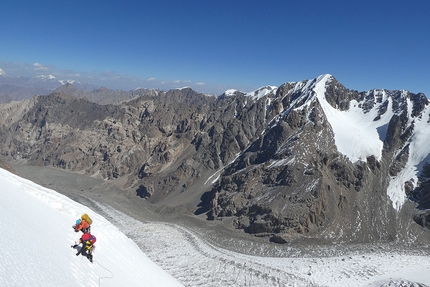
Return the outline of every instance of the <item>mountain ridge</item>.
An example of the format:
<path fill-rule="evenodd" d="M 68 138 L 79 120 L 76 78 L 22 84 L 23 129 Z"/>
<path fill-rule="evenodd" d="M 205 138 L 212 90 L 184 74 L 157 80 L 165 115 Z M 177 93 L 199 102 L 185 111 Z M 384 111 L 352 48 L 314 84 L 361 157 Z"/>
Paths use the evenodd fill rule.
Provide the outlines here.
<path fill-rule="evenodd" d="M 192 212 L 197 216 L 234 222 L 232 227 L 280 243 L 313 238 L 330 242 L 367 242 L 401 240 L 409 241 L 408 234 L 418 234 L 421 227 L 417 223 L 426 227 L 426 216 L 419 210 L 428 208 L 427 200 L 428 194 L 426 166 L 430 150 L 422 145 L 427 139 L 429 119 L 428 99 L 422 94 L 413 94 L 406 91 L 373 90 L 362 92 L 347 89 L 329 73 L 313 79 L 294 83 L 285 83 L 278 87 L 267 86 L 250 93 L 229 90 L 218 98 L 199 93 L 188 88 L 144 93 L 117 105 L 99 105 L 82 98 L 71 97 L 59 91 L 47 96 L 37 97 L 28 102 L 3 105 L 0 111 L 2 155 L 16 160 L 25 159 L 31 164 L 48 165 L 103 178 L 157 206 L 168 206 L 181 212 Z"/>

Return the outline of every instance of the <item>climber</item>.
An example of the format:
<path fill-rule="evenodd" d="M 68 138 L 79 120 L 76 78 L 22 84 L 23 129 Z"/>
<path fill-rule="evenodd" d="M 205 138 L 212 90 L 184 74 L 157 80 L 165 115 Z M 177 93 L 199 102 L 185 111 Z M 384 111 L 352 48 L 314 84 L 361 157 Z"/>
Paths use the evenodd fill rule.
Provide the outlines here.
<path fill-rule="evenodd" d="M 79 251 L 76 253 L 76 257 L 77 256 L 81 255 L 87 257 L 92 264 L 93 260 L 93 256 L 92 254 L 95 248 L 94 244 L 96 241 L 96 237 L 93 235 L 89 233 L 84 233 L 80 239 L 78 244 L 77 245 L 75 241 L 75 244 L 71 246 L 73 248 L 78 250 Z M 82 244 L 82 246 L 79 245 Z"/>
<path fill-rule="evenodd" d="M 77 220 L 75 225 L 71 226 L 74 228 L 75 232 L 81 231 L 84 233 L 90 233 L 91 229 L 92 220 L 87 214 L 83 214 L 80 219 Z"/>
<path fill-rule="evenodd" d="M 76 224 L 72 226 L 76 232 L 82 231 L 84 233 L 88 233 L 90 228 L 90 226 L 88 222 L 86 220 L 82 219 L 78 219 L 76 222 Z"/>

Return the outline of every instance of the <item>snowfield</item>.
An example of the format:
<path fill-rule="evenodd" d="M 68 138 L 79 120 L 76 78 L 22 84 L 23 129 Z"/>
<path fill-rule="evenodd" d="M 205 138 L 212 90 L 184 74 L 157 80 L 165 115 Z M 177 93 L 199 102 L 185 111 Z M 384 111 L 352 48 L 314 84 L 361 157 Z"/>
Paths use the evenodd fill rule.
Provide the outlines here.
<path fill-rule="evenodd" d="M 0 244 L 4 249 L 0 256 L 0 286 L 53 286 L 57 287 L 80 286 L 182 286 L 180 283 L 154 263 L 144 254 L 132 240 L 128 238 L 104 218 L 85 207 L 54 191 L 40 186 L 0 169 L 0 215 L 2 219 L 0 225 Z M 97 239 L 93 265 L 87 258 L 75 255 L 77 251 L 70 246 L 77 241 L 82 233 L 75 233 L 71 226 L 82 213 L 88 213 L 93 220 L 92 231 Z"/>
<path fill-rule="evenodd" d="M 104 204 L 94 202 L 96 212 L 52 190 L 47 189 L 0 169 L 0 215 L 3 219 L 0 224 L 1 237 L 0 242 L 6 249 L 0 256 L 0 286 L 183 286 L 279 286 L 430 286 L 430 264 L 428 247 L 420 250 L 399 251 L 379 245 L 366 249 L 352 249 L 347 253 L 338 252 L 338 246 L 314 248 L 306 256 L 297 251 L 294 246 L 274 245 L 270 253 L 251 242 L 242 242 L 244 252 L 235 252 L 222 247 L 234 243 L 214 240 L 210 230 L 192 230 L 183 226 L 167 223 L 138 221 Z M 93 265 L 85 258 L 75 256 L 76 250 L 69 248 L 79 236 L 70 227 L 82 213 L 89 213 L 93 220 L 92 232 L 97 238 Z M 250 252 L 260 255 L 246 255 Z M 270 257 L 263 256 L 266 252 Z"/>

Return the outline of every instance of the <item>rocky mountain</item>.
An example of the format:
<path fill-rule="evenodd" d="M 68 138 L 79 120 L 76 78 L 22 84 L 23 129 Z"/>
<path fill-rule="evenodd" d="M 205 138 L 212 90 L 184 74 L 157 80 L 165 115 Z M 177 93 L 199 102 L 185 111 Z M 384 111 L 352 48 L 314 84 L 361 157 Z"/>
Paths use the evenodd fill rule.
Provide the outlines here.
<path fill-rule="evenodd" d="M 225 224 L 254 235 L 267 237 L 274 242 L 288 242 L 296 240 L 317 240 L 321 242 L 372 242 L 401 240 L 405 242 L 419 242 L 428 237 L 427 210 L 430 206 L 429 184 L 430 170 L 429 166 L 430 112 L 427 98 L 422 94 L 413 94 L 407 91 L 374 90 L 363 92 L 350 90 L 343 86 L 331 75 L 323 75 L 315 79 L 283 84 L 279 87 L 267 86 L 251 93 L 230 90 L 218 97 L 198 93 L 190 89 L 145 92 L 137 95 L 134 99 L 114 105 L 100 105 L 67 90 L 0 106 L 0 148 L 2 155 L 14 160 L 26 160 L 29 164 L 52 166 L 103 178 L 130 193 L 158 207 L 215 220 L 225 221 Z"/>
<path fill-rule="evenodd" d="M 112 104 L 116 105 L 130 100 L 141 96 L 145 94 L 149 94 L 156 95 L 158 92 L 155 90 L 141 88 L 134 90 L 129 91 L 115 90 L 108 89 L 103 87 L 89 91 L 85 91 L 81 89 L 70 83 L 67 83 L 62 86 L 56 89 L 53 93 L 63 93 L 72 96 L 80 98 L 85 98 L 94 103 L 102 105 Z"/>

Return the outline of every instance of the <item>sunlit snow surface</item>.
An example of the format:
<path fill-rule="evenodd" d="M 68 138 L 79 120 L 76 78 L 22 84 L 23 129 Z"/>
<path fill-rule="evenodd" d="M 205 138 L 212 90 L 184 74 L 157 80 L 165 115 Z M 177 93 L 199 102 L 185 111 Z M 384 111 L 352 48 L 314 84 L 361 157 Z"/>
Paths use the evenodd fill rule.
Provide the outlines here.
<path fill-rule="evenodd" d="M 430 261 L 425 250 L 411 254 L 401 254 L 376 246 L 374 251 L 367 253 L 359 252 L 328 257 L 305 257 L 296 255 L 291 246 L 275 245 L 283 255 L 279 257 L 252 256 L 234 252 L 220 247 L 231 243 L 225 242 L 208 242 L 205 238 L 205 231 L 188 229 L 174 224 L 137 221 L 119 212 L 108 206 L 97 203 L 99 214 L 53 191 L 39 186 L 0 169 L 0 215 L 2 219 L 0 224 L 2 252 L 0 256 L 0 286 L 181 286 L 172 276 L 186 286 L 372 286 L 419 286 L 412 283 L 430 284 Z M 94 257 L 95 263 L 91 264 L 86 258 L 76 257 L 75 251 L 69 247 L 79 236 L 70 228 L 74 221 L 83 212 L 90 213 L 93 220 L 93 234 L 97 236 L 97 247 Z M 254 244 L 250 241 L 245 248 L 253 248 Z M 112 219 L 115 226 L 108 222 L 104 217 Z"/>
<path fill-rule="evenodd" d="M 2 248 L 0 255 L 0 286 L 4 287 L 9 286 L 53 286 L 57 287 L 80 286 L 183 286 L 148 258 L 132 240 L 128 238 L 104 218 L 81 205 L 54 191 L 39 186 L 0 169 L 0 235 L 0 244 Z M 93 220 L 92 232 L 97 238 L 93 265 L 83 256 L 76 257 L 76 251 L 70 247 L 80 237 L 79 233 L 75 233 L 71 227 L 76 220 L 84 212 L 90 213 Z"/>
<path fill-rule="evenodd" d="M 425 162 L 430 162 L 430 124 L 429 120 L 430 116 L 430 108 L 428 105 L 423 112 L 423 118 L 415 118 L 415 124 L 414 133 L 409 141 L 410 142 L 409 153 L 409 157 L 405 167 L 397 176 L 391 179 L 387 192 L 393 202 L 393 204 L 396 209 L 400 209 L 405 199 L 404 183 L 411 179 L 415 187 L 417 183 L 419 175 Z"/>
<path fill-rule="evenodd" d="M 381 140 L 378 134 L 378 128 L 387 124 L 391 118 L 392 112 L 385 113 L 380 121 L 372 121 L 377 115 L 376 109 L 372 109 L 369 113 L 364 113 L 362 109 L 358 107 L 358 103 L 354 101 L 351 102 L 349 110 L 345 111 L 341 111 L 333 107 L 326 101 L 325 94 L 325 86 L 327 81 L 330 81 L 332 75 L 324 75 L 318 78 L 314 89 L 317 94 L 318 99 L 333 130 L 335 137 L 335 142 L 339 152 L 345 155 L 353 162 L 360 160 L 366 160 L 367 157 L 373 155 L 379 160 L 381 156 L 383 144 L 383 139 Z"/>

